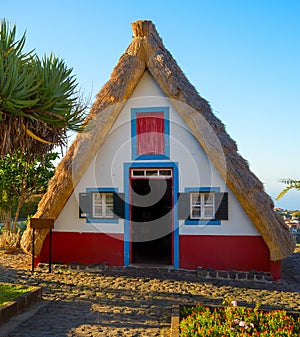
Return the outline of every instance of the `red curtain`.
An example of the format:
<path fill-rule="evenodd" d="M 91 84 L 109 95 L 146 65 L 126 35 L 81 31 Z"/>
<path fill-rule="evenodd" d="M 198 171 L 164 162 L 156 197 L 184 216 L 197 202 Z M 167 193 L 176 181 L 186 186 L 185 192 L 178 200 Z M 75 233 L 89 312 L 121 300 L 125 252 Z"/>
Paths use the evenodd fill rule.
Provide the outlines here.
<path fill-rule="evenodd" d="M 136 121 L 137 146 L 137 155 L 155 154 L 164 154 L 164 115 L 161 111 L 156 113 L 145 113 L 137 114 Z"/>

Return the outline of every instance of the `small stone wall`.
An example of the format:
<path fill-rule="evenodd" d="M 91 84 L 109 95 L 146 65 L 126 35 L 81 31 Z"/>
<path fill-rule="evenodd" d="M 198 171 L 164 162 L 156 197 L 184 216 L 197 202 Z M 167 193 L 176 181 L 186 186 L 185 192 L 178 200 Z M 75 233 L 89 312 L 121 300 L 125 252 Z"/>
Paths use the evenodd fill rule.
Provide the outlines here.
<path fill-rule="evenodd" d="M 271 273 L 252 271 L 247 272 L 231 270 L 226 271 L 222 270 L 204 269 L 202 267 L 198 267 L 196 273 L 197 271 L 197 276 L 200 278 L 212 279 L 229 280 L 250 281 L 270 283 L 273 283 L 273 277 L 272 277 Z"/>
<path fill-rule="evenodd" d="M 82 271 L 93 272 L 102 272 L 107 270 L 108 266 L 106 263 L 96 264 L 87 265 L 75 263 L 70 263 L 72 264 L 52 264 L 52 269 L 55 270 L 61 269 L 64 270 Z M 48 263 L 39 263 L 37 268 L 44 269 L 48 269 L 49 267 Z"/>
<path fill-rule="evenodd" d="M 247 272 L 231 270 L 226 271 L 222 270 L 206 269 L 201 268 L 203 267 L 198 267 L 196 271 L 198 278 L 210 279 L 225 280 L 250 281 L 265 283 L 273 283 L 273 278 L 271 273 L 252 271 Z M 99 272 L 104 272 L 109 268 L 106 263 L 87 265 L 75 263 L 69 264 L 53 264 L 52 267 L 54 270 L 61 269 L 66 269 L 76 271 Z M 38 268 L 44 269 L 48 269 L 48 263 L 39 263 Z M 170 267 L 166 269 L 164 267 L 163 270 L 169 272 L 176 273 L 176 269 Z M 157 267 L 157 269 L 163 269 L 158 267 Z M 188 272 L 193 272 L 189 270 Z"/>

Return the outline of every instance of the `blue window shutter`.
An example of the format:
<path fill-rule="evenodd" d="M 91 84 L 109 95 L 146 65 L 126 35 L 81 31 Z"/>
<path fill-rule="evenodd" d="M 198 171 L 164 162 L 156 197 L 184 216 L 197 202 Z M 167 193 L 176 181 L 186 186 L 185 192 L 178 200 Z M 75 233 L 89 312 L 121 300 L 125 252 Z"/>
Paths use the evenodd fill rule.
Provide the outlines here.
<path fill-rule="evenodd" d="M 115 218 L 119 218 L 124 219 L 125 217 L 125 193 L 115 193 L 113 194 L 114 210 L 113 208 L 114 216 Z"/>
<path fill-rule="evenodd" d="M 178 193 L 177 208 L 178 206 L 178 219 L 181 220 L 185 220 L 189 218 L 190 216 L 190 193 Z"/>
<path fill-rule="evenodd" d="M 218 220 L 228 220 L 229 216 L 228 218 L 228 193 L 226 192 L 222 193 L 218 192 L 218 194 L 216 191 L 215 196 L 215 219 Z"/>
<path fill-rule="evenodd" d="M 91 193 L 79 193 L 79 217 L 82 218 L 86 218 L 90 216 L 91 212 Z"/>

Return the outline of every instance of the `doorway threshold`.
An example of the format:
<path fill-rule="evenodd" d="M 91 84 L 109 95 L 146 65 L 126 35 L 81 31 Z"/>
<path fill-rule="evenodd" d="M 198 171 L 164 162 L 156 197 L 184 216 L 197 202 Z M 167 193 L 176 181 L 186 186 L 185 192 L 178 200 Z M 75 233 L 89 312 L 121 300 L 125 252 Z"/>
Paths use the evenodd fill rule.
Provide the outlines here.
<path fill-rule="evenodd" d="M 174 266 L 173 265 L 157 264 L 138 263 L 134 263 L 127 266 L 130 268 L 135 268 L 152 269 L 161 269 L 170 270 L 174 270 Z"/>

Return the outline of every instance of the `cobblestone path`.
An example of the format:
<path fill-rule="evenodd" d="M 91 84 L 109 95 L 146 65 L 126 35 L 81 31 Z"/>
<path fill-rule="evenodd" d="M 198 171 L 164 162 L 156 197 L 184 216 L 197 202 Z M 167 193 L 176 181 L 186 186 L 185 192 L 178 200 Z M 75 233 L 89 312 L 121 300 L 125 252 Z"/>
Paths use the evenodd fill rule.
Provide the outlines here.
<path fill-rule="evenodd" d="M 299 272 L 294 274 L 292 279 L 287 278 L 279 284 L 199 279 L 195 273 L 189 272 L 158 269 L 128 268 L 111 268 L 101 273 L 95 273 L 67 270 L 53 270 L 52 274 L 44 270 L 37 270 L 33 275 L 30 271 L 30 264 L 15 267 L 10 260 L 18 257 L 6 256 L 5 258 L 0 256 L 0 282 L 6 282 L 31 285 L 38 285 L 43 287 L 43 299 L 44 305 L 31 317 L 25 320 L 6 335 L 7 337 L 84 336 L 113 336 L 138 337 L 169 336 L 171 309 L 173 304 L 204 303 L 220 303 L 227 297 L 233 298 L 241 304 L 254 304 L 258 302 L 267 308 L 282 308 L 295 310 L 300 312 L 300 293 Z M 295 262 L 299 268 L 300 253 L 293 257 L 293 266 L 286 266 L 294 269 Z"/>

